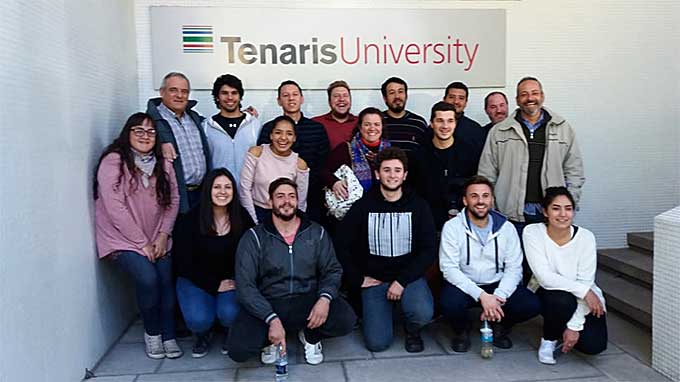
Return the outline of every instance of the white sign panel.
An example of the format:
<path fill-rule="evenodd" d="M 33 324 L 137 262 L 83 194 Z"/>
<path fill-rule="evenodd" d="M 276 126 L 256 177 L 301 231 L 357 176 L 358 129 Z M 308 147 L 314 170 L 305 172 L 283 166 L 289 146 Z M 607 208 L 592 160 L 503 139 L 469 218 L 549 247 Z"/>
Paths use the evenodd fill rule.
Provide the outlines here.
<path fill-rule="evenodd" d="M 214 78 L 226 72 L 240 77 L 248 89 L 276 89 L 282 80 L 295 79 L 306 89 L 324 89 L 333 80 L 344 79 L 355 89 L 377 89 L 387 77 L 396 76 L 404 78 L 411 88 L 441 88 L 453 81 L 462 81 L 471 87 L 505 87 L 506 25 L 505 10 L 415 10 L 393 9 L 296 9 L 204 7 L 151 7 L 154 86 L 159 88 L 162 77 L 170 71 L 181 71 L 189 77 L 194 89 L 211 89 Z"/>

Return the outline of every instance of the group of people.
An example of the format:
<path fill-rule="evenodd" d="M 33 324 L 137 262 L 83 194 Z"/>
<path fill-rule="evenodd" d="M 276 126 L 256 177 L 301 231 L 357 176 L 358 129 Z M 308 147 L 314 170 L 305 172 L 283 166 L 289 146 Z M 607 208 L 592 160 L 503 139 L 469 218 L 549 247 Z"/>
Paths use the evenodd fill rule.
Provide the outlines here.
<path fill-rule="evenodd" d="M 506 95 L 495 91 L 485 97 L 485 109 L 491 121 L 484 127 L 466 116 L 468 86 L 458 81 L 446 87 L 443 100 L 432 105 L 429 121 L 406 109 L 408 86 L 401 78 L 391 77 L 380 86 L 387 110 L 367 107 L 356 116 L 351 113 L 351 90 L 345 81 L 335 81 L 327 87 L 329 113 L 309 119 L 300 111 L 305 97 L 296 81 L 283 81 L 276 92 L 283 114 L 262 125 L 254 108 L 243 109 L 244 85 L 231 73 L 217 77 L 211 92 L 219 112 L 208 119 L 191 109 L 189 78 L 175 71 L 163 77 L 159 98 L 149 99 L 147 113 L 134 113 L 99 159 L 94 178 L 97 247 L 100 258 L 111 259 L 134 278 L 147 355 L 152 358 L 178 358 L 184 353 L 176 341 L 175 320 L 176 301 L 187 327 L 196 335 L 192 357 L 203 357 L 209 350 L 216 321 L 225 329 L 222 352 L 239 363 L 259 354 L 263 363 L 274 363 L 278 346 L 286 347 L 286 331 L 293 331 L 304 346 L 306 362 L 314 365 L 323 361 L 321 339 L 346 335 L 360 322 L 365 344 L 370 351 L 384 351 L 393 344 L 395 311 L 401 313 L 407 352 L 421 352 L 424 348 L 421 332 L 439 310 L 453 328 L 452 350 L 465 353 L 470 347 L 468 308 L 481 306 L 480 320 L 492 321 L 495 347 L 512 348 L 510 333 L 514 325 L 541 314 L 545 322 L 538 357 L 541 363 L 555 363 L 555 349 L 567 352 L 574 348 L 593 355 L 606 349 L 607 340 L 605 301 L 595 282 L 596 254 L 595 238 L 589 230 L 572 224 L 585 177 L 574 131 L 565 119 L 544 107 L 543 85 L 534 77 L 525 77 L 516 84 L 517 110 L 509 115 Z M 342 217 L 329 216 L 325 196 L 346 201 L 355 190 L 362 194 Z M 346 165 L 358 187 L 336 174 Z"/>

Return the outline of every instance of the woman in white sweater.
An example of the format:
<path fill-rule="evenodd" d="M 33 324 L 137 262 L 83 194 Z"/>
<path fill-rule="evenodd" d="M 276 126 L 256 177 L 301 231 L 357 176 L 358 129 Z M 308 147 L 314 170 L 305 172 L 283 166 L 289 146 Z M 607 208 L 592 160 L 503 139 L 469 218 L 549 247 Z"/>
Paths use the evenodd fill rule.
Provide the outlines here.
<path fill-rule="evenodd" d="M 538 353 L 539 362 L 550 364 L 555 364 L 554 354 L 559 342 L 562 342 L 562 352 L 566 353 L 575 348 L 585 354 L 597 354 L 605 350 L 607 345 L 607 333 L 604 296 L 595 283 L 597 261 L 595 236 L 589 230 L 572 225 L 574 214 L 574 199 L 565 187 L 552 187 L 546 189 L 543 204 L 543 212 L 547 222 L 528 225 L 524 230 L 523 238 L 526 257 L 536 280 L 541 287 L 536 292 L 541 301 L 541 309 L 544 320 L 543 336 Z"/>

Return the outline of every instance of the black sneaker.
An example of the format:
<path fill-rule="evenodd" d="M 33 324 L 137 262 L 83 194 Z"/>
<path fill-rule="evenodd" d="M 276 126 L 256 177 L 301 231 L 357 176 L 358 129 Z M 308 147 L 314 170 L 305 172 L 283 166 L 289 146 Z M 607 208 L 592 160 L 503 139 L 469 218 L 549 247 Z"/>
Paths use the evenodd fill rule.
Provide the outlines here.
<path fill-rule="evenodd" d="M 464 330 L 460 332 L 454 332 L 454 334 L 451 343 L 451 347 L 453 351 L 459 353 L 463 353 L 469 351 L 471 345 L 469 333 L 467 330 Z"/>
<path fill-rule="evenodd" d="M 207 355 L 209 349 L 210 339 L 210 333 L 196 334 L 196 340 L 192 348 L 192 358 L 201 358 Z"/>
<path fill-rule="evenodd" d="M 424 351 L 424 344 L 419 332 L 412 333 L 406 332 L 405 345 L 405 350 L 410 353 L 418 353 Z"/>
<path fill-rule="evenodd" d="M 503 325 L 495 323 L 492 324 L 493 334 L 493 345 L 501 349 L 508 349 L 512 348 L 513 344 L 509 337 L 510 329 L 506 329 Z"/>

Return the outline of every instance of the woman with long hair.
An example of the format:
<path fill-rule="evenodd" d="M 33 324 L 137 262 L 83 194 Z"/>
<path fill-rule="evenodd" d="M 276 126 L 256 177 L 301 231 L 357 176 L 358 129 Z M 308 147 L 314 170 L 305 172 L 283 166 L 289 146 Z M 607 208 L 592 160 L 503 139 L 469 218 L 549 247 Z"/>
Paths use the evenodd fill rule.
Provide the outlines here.
<path fill-rule="evenodd" d="M 275 118 L 272 123 L 273 127 L 270 134 L 271 144 L 267 144 L 251 147 L 248 152 L 241 173 L 240 181 L 241 191 L 240 198 L 242 204 L 256 223 L 261 223 L 267 216 L 271 216 L 271 202 L 269 198 L 268 189 L 271 182 L 280 177 L 285 177 L 294 181 L 298 186 L 298 206 L 300 210 L 306 211 L 309 176 L 309 168 L 303 159 L 299 158 L 298 154 L 292 151 L 292 147 L 296 140 L 295 120 L 285 115 Z"/>
<path fill-rule="evenodd" d="M 574 349 L 587 354 L 598 354 L 607 348 L 607 333 L 605 301 L 601 290 L 595 283 L 597 260 L 595 236 L 587 229 L 573 225 L 575 205 L 574 198 L 565 187 L 552 187 L 546 189 L 542 205 L 546 222 L 531 224 L 525 227 L 523 234 L 524 247 L 527 259 L 536 280 L 540 286 L 536 292 L 541 302 L 541 313 L 544 319 L 543 335 L 538 353 L 539 362 L 547 364 L 555 364 L 554 352 L 561 346 L 561 352 L 566 353 Z"/>
<path fill-rule="evenodd" d="M 179 199 L 174 171 L 171 163 L 163 159 L 160 147 L 156 140 L 156 129 L 152 118 L 144 113 L 134 113 L 126 122 L 119 136 L 106 149 L 100 158 L 96 168 L 93 188 L 95 203 L 96 238 L 99 257 L 110 259 L 131 275 L 135 282 L 137 299 L 145 330 L 144 337 L 147 355 L 151 358 L 178 358 L 183 354 L 175 339 L 174 305 L 175 295 L 172 280 L 172 265 L 169 253 L 172 245 L 171 234 L 178 211 Z"/>
<path fill-rule="evenodd" d="M 237 245 L 243 233 L 255 225 L 247 211 L 240 205 L 235 177 L 225 167 L 212 170 L 207 176 L 201 194 L 200 205 L 192 210 L 177 223 L 174 251 L 176 270 L 178 277 L 176 287 L 179 304 L 188 327 L 197 337 L 191 355 L 196 359 L 205 356 L 210 348 L 211 330 L 216 317 L 227 332 L 240 308 L 236 299 L 236 285 L 234 280 L 235 254 Z M 221 352 L 226 355 L 226 332 Z"/>
<path fill-rule="evenodd" d="M 340 180 L 333 175 L 335 171 L 343 165 L 350 167 L 361 185 L 364 191 L 368 191 L 375 181 L 375 158 L 379 152 L 391 145 L 383 136 L 383 119 L 381 111 L 373 107 L 369 107 L 362 110 L 358 117 L 356 132 L 351 141 L 337 146 L 329 155 L 326 167 L 321 176 L 325 186 L 332 190 L 336 197 L 340 199 L 345 199 L 349 196 L 346 182 Z"/>

